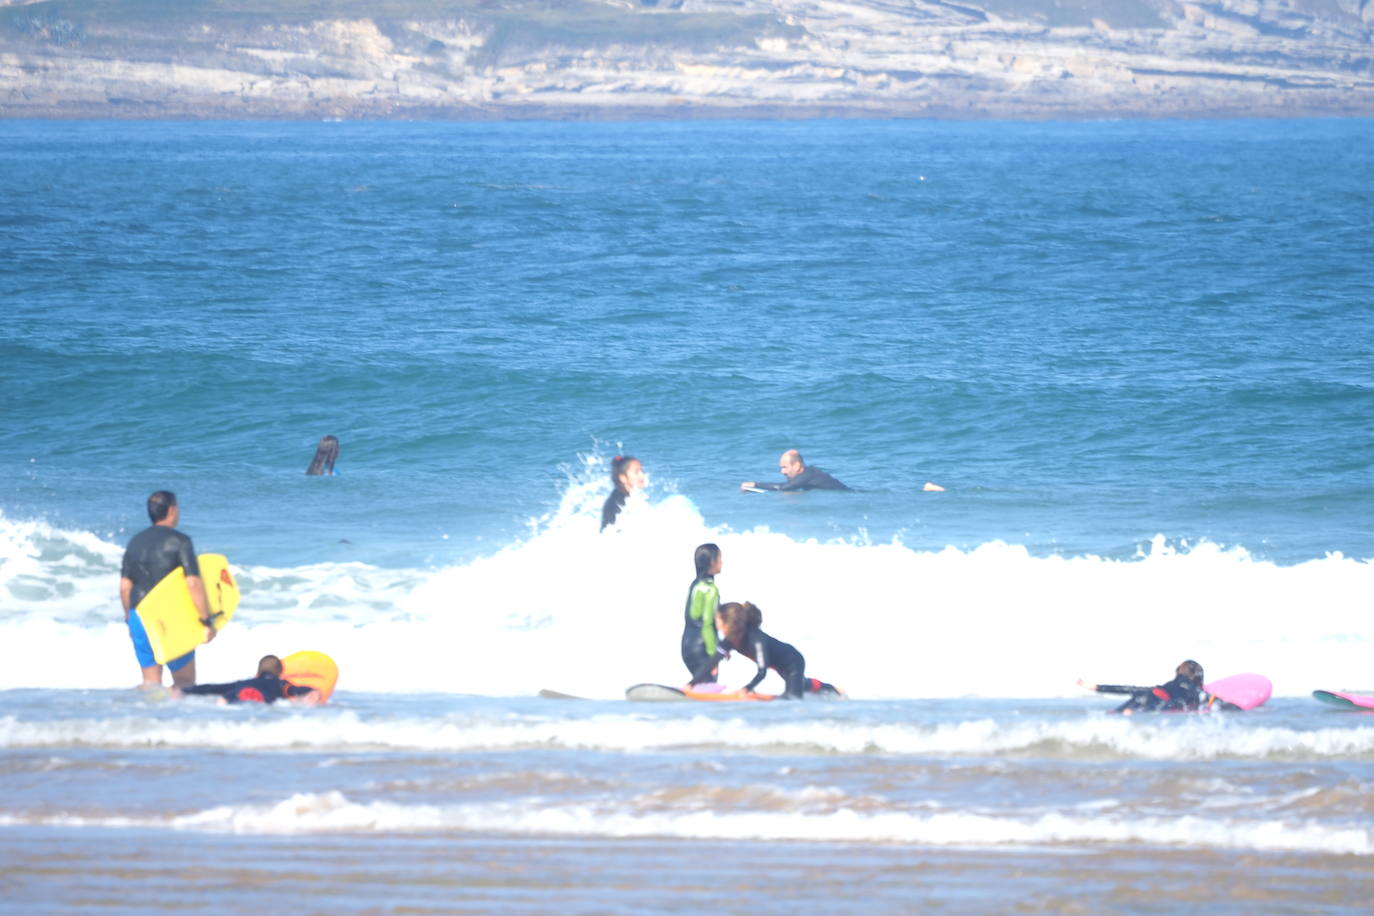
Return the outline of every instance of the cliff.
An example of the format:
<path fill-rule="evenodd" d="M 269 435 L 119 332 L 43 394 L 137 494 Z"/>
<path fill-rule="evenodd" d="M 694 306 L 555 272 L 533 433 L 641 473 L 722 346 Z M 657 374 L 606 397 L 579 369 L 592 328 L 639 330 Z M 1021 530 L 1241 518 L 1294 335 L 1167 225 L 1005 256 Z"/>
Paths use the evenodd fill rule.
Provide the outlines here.
<path fill-rule="evenodd" d="M 1374 0 L 653 0 L 48 0 L 0 5 L 0 117 L 271 118 L 560 118 L 868 115 L 1026 118 L 1374 115 Z"/>

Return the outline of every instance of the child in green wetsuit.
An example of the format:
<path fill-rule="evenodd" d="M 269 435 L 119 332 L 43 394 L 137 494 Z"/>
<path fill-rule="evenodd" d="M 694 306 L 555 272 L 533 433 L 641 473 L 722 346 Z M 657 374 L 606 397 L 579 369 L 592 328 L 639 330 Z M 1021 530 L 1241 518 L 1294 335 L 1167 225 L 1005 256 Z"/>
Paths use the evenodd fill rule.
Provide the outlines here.
<path fill-rule="evenodd" d="M 719 604 L 719 592 L 714 582 L 714 576 L 722 570 L 722 560 L 720 548 L 712 542 L 697 547 L 694 556 L 696 576 L 689 590 L 684 611 L 684 628 L 681 645 L 682 658 L 691 676 L 690 685 L 715 682 L 717 665 L 726 654 L 718 642 L 715 619 Z"/>

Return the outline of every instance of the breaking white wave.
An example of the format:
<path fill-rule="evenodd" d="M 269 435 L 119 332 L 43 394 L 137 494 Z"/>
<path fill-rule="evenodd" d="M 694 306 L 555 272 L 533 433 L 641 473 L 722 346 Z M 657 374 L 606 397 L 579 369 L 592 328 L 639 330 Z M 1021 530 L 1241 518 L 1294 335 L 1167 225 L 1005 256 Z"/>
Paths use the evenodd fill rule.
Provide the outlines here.
<path fill-rule="evenodd" d="M 875 719 L 862 713 L 776 717 L 769 715 L 730 716 L 717 708 L 695 715 L 569 714 L 566 706 L 547 716 L 499 712 L 421 716 L 365 716 L 349 709 L 301 710 L 282 706 L 213 708 L 188 700 L 197 708 L 180 714 L 26 719 L 11 715 L 0 717 L 0 748 L 193 748 L 330 752 L 406 751 L 465 752 L 535 748 L 640 753 L 707 747 L 722 753 L 1030 757 L 1057 759 L 1198 760 L 1309 760 L 1374 758 L 1374 729 L 1367 720 L 1307 729 L 1263 724 L 1241 714 L 1143 719 L 1087 715 L 1003 718 L 975 717 L 937 724 L 901 720 L 919 709 Z"/>
<path fill-rule="evenodd" d="M 563 805 L 527 801 L 447 805 L 352 801 L 339 791 L 297 794 L 276 803 L 219 806 L 183 815 L 0 814 L 0 825 L 114 828 L 153 828 L 245 834 L 307 835 L 324 833 L 491 832 L 536 835 L 635 838 L 665 837 L 727 841 L 750 840 L 902 844 L 947 846 L 1143 844 L 1153 846 L 1369 855 L 1374 852 L 1374 832 L 1365 827 L 1303 821 L 1193 816 L 1171 817 L 1125 816 L 1117 814 L 1051 813 L 1023 816 L 957 812 L 918 813 L 906 811 L 863 813 L 844 808 L 826 813 L 643 810 L 631 800 Z"/>
<path fill-rule="evenodd" d="M 1179 548 L 1158 537 L 1149 552 L 1133 559 L 1036 557 L 1020 546 L 995 542 L 970 550 L 915 551 L 899 544 L 801 541 L 763 529 L 741 532 L 712 529 L 684 497 L 630 503 L 618 534 L 597 534 L 597 488 L 590 483 L 570 485 L 561 506 L 526 539 L 465 564 L 439 569 L 383 569 L 359 563 L 236 567 L 244 596 L 235 622 L 197 656 L 202 682 L 247 677 L 259 655 L 313 649 L 332 654 L 342 667 L 341 690 L 529 695 L 543 686 L 591 697 L 616 698 L 632 682 L 683 680 L 678 645 L 693 548 L 707 539 L 721 544 L 726 565 L 718 580 L 724 600 L 752 600 L 765 610 L 765 629 L 803 650 L 811 674 L 844 686 L 855 697 L 1050 697 L 1072 695 L 1077 680 L 1159 684 L 1185 656 L 1200 660 L 1212 677 L 1250 671 L 1270 676 L 1278 696 L 1364 686 L 1372 651 L 1367 597 L 1374 592 L 1374 564 L 1337 555 L 1285 567 L 1207 543 Z M 0 687 L 109 688 L 134 683 L 138 676 L 116 596 L 120 547 L 97 535 L 0 518 Z M 722 678 L 742 684 L 753 673 L 750 662 L 728 662 Z"/>

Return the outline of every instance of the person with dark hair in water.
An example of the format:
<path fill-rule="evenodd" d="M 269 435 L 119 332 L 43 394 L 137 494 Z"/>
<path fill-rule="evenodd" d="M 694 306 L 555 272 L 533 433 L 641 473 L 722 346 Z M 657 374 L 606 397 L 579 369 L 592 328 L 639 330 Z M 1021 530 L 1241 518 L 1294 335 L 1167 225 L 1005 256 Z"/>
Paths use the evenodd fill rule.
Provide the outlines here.
<path fill-rule="evenodd" d="M 217 695 L 222 703 L 259 702 L 270 704 L 281 698 L 300 702 L 305 705 L 317 705 L 320 701 L 320 691 L 310 687 L 293 685 L 281 678 L 283 667 L 281 660 L 275 655 L 267 655 L 260 660 L 256 677 L 229 683 L 196 685 L 180 689 L 179 693 L 187 695 Z"/>
<path fill-rule="evenodd" d="M 720 606 L 718 618 L 726 651 L 735 651 L 754 661 L 759 668 L 755 677 L 741 689 L 746 692 L 752 692 L 764 678 L 770 669 L 775 671 L 783 678 L 785 690 L 782 696 L 787 699 L 801 699 L 807 693 L 835 696 L 841 692 L 834 686 L 805 676 L 805 659 L 796 648 L 773 637 L 761 630 L 762 614 L 759 608 L 748 602 L 742 604 L 732 602 Z"/>
<path fill-rule="evenodd" d="M 614 457 L 609 468 L 613 489 L 603 506 L 601 526 L 602 531 L 613 524 L 623 508 L 629 495 L 634 491 L 644 488 L 647 483 L 647 478 L 640 461 L 636 457 L 622 455 Z"/>
<path fill-rule="evenodd" d="M 175 529 L 181 515 L 175 494 L 161 489 L 147 498 L 147 510 L 152 526 L 135 535 L 128 544 L 122 560 L 119 592 L 129 633 L 142 674 L 142 687 L 160 685 L 162 681 L 162 665 L 157 663 L 143 623 L 136 611 L 137 606 L 163 578 L 178 568 L 184 569 L 187 586 L 201 622 L 206 628 L 206 643 L 213 639 L 216 631 L 212 623 L 206 594 L 191 538 Z M 167 663 L 174 685 L 187 686 L 195 683 L 195 649 Z"/>
<path fill-rule="evenodd" d="M 306 472 L 306 476 L 334 476 L 334 466 L 339 454 L 339 441 L 334 435 L 324 435 L 320 441 L 315 454 Z"/>
<path fill-rule="evenodd" d="M 719 662 L 725 656 L 718 643 L 715 617 L 719 606 L 719 592 L 713 577 L 722 570 L 722 557 L 720 548 L 715 543 L 706 543 L 697 547 L 694 553 L 696 576 L 689 589 L 684 612 L 684 629 L 681 642 L 681 656 L 690 674 L 690 685 L 714 683 Z"/>
<path fill-rule="evenodd" d="M 1203 689 L 1204 672 L 1201 665 L 1192 659 L 1183 661 L 1177 668 L 1175 677 L 1167 683 L 1154 687 L 1090 684 L 1080 680 L 1078 685 L 1099 693 L 1130 695 L 1128 699 L 1112 712 L 1128 715 L 1137 712 L 1168 711 L 1197 711 L 1201 706 L 1210 705 L 1212 699 Z"/>

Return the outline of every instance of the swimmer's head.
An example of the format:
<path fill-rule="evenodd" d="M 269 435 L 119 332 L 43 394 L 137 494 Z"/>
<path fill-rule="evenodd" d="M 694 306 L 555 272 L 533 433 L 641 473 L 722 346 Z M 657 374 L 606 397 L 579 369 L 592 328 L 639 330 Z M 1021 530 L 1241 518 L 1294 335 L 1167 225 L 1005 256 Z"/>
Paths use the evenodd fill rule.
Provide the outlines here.
<path fill-rule="evenodd" d="M 1178 676 L 1197 683 L 1200 685 L 1204 677 L 1203 669 L 1201 665 L 1195 661 L 1191 660 L 1184 660 L 1175 671 Z"/>
<path fill-rule="evenodd" d="M 715 543 L 705 543 L 696 548 L 694 558 L 697 577 L 713 575 L 719 572 L 721 567 L 721 550 Z"/>
<path fill-rule="evenodd" d="M 265 655 L 259 662 L 257 673 L 258 676 L 269 675 L 275 677 L 280 678 L 283 670 L 283 665 L 280 659 L 274 655 Z"/>
<path fill-rule="evenodd" d="M 162 490 L 152 493 L 147 499 L 147 511 L 152 523 L 157 524 L 169 519 L 172 514 L 176 511 L 178 506 L 175 494 L 171 491 Z"/>
<path fill-rule="evenodd" d="M 613 486 L 622 492 L 628 493 L 634 490 L 643 488 L 647 484 L 647 479 L 640 461 L 632 456 L 624 455 L 615 457 L 612 461 L 610 467 L 611 478 Z"/>
<path fill-rule="evenodd" d="M 799 451 L 794 448 L 783 453 L 779 459 L 779 469 L 782 474 L 789 479 L 794 478 L 805 470 L 804 461 Z"/>

